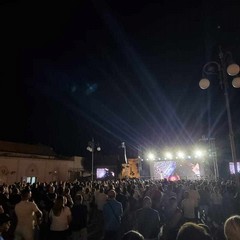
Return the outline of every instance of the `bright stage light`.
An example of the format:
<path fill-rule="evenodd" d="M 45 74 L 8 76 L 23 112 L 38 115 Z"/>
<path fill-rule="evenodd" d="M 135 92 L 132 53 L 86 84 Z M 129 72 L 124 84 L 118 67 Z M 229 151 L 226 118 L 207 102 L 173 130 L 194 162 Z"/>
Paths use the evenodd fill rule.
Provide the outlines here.
<path fill-rule="evenodd" d="M 155 155 L 152 153 L 148 153 L 147 158 L 149 158 L 147 159 L 151 161 L 155 160 Z"/>
<path fill-rule="evenodd" d="M 177 157 L 181 159 L 184 159 L 185 157 L 185 153 L 180 151 L 178 152 L 177 153 Z"/>
<path fill-rule="evenodd" d="M 173 160 L 173 156 L 170 152 L 166 152 L 165 155 L 166 158 L 171 160 L 172 158 Z"/>
<path fill-rule="evenodd" d="M 204 156 L 204 151 L 197 149 L 194 151 L 194 154 L 195 158 L 200 158 Z"/>

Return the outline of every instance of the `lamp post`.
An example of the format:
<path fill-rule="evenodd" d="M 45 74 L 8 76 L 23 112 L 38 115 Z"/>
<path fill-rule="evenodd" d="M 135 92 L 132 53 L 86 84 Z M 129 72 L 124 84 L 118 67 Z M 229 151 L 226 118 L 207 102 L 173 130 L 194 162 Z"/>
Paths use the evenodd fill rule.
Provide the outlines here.
<path fill-rule="evenodd" d="M 238 76 L 240 69 L 238 65 L 234 63 L 232 63 L 232 56 L 230 52 L 223 53 L 223 52 L 220 46 L 219 49 L 219 62 L 213 61 L 206 63 L 203 67 L 203 78 L 200 80 L 199 85 L 201 89 L 207 89 L 210 85 L 210 81 L 205 77 L 208 75 L 218 74 L 220 82 L 220 84 L 224 92 L 226 108 L 228 121 L 229 133 L 229 137 L 231 150 L 232 160 L 234 164 L 235 178 L 236 176 L 237 183 L 238 185 L 237 168 L 237 161 L 236 148 L 232 123 L 232 118 L 229 99 L 229 94 L 228 90 L 229 86 L 228 81 L 228 75 L 234 77 L 232 76 L 237 76 L 233 79 L 232 83 L 233 87 L 238 88 L 240 88 L 240 77 Z M 231 62 L 231 64 L 227 66 L 228 62 L 229 59 Z M 214 70 L 213 66 L 217 67 L 217 72 L 215 67 L 215 70 Z"/>
<path fill-rule="evenodd" d="M 91 152 L 92 153 L 91 160 L 92 164 L 91 165 L 91 179 L 93 182 L 94 170 L 94 158 L 95 148 L 97 151 L 101 151 L 101 149 L 99 145 L 95 143 L 94 138 L 92 138 L 92 140 L 88 142 L 88 145 L 87 150 Z"/>

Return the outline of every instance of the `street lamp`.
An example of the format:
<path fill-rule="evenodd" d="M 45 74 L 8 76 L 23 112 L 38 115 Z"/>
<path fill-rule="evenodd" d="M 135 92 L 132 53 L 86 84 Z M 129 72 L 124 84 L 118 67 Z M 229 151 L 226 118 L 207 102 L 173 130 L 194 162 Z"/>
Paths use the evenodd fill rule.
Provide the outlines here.
<path fill-rule="evenodd" d="M 205 77 L 208 75 L 218 74 L 221 86 L 224 92 L 226 108 L 228 120 L 229 132 L 229 137 L 231 150 L 232 160 L 233 160 L 236 179 L 238 185 L 237 170 L 237 164 L 236 147 L 234 138 L 234 134 L 232 124 L 232 119 L 229 99 L 228 86 L 229 88 L 228 79 L 228 75 L 234 77 L 232 76 L 237 76 L 233 79 L 232 83 L 233 87 L 238 88 L 240 88 L 240 77 L 238 76 L 240 69 L 238 65 L 234 63 L 231 63 L 231 64 L 227 66 L 228 62 L 228 60 L 232 61 L 232 56 L 230 52 L 223 53 L 223 52 L 220 46 L 219 49 L 219 56 L 220 62 L 213 61 L 206 63 L 203 67 L 202 74 L 203 72 L 203 78 L 200 80 L 199 85 L 201 89 L 207 89 L 210 85 L 210 81 Z M 217 70 L 216 72 L 216 68 L 217 66 Z"/>
<path fill-rule="evenodd" d="M 94 138 L 92 138 L 92 139 L 89 143 L 88 141 L 88 145 L 87 150 L 91 152 L 92 154 L 92 160 L 91 158 L 92 162 L 92 166 L 90 167 L 92 167 L 91 172 L 91 179 L 93 182 L 94 168 L 94 156 L 95 148 L 97 151 L 101 151 L 101 149 L 99 145 L 95 143 Z"/>

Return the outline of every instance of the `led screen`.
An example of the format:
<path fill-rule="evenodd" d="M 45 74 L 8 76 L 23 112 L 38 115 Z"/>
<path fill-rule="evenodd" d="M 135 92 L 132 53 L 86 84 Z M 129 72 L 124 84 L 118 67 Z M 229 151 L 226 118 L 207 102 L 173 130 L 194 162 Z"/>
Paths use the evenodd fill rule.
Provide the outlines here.
<path fill-rule="evenodd" d="M 151 176 L 155 179 L 164 179 L 164 178 L 175 181 L 175 180 L 184 179 L 198 179 L 200 176 L 200 170 L 199 163 L 193 163 L 186 160 L 186 161 L 177 162 L 175 161 L 165 161 L 153 162 L 151 168 Z"/>
<path fill-rule="evenodd" d="M 230 175 L 231 174 L 235 174 L 234 163 L 233 162 L 229 162 Z M 237 172 L 240 172 L 240 162 L 237 162 Z"/>
<path fill-rule="evenodd" d="M 153 175 L 154 179 L 162 179 L 167 178 L 167 179 L 172 175 L 173 175 L 176 168 L 176 162 L 174 161 L 160 161 L 158 162 L 154 162 L 153 165 Z"/>
<path fill-rule="evenodd" d="M 96 173 L 97 179 L 103 179 L 114 178 L 115 174 L 113 171 L 107 168 L 97 168 Z"/>

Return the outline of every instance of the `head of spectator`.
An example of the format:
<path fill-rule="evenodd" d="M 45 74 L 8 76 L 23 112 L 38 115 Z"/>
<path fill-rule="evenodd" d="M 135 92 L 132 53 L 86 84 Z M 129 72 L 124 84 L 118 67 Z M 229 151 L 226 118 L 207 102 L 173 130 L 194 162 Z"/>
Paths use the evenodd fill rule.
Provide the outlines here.
<path fill-rule="evenodd" d="M 65 201 L 65 197 L 61 195 L 57 197 L 55 201 L 52 209 L 55 216 L 59 216 L 64 207 Z"/>
<path fill-rule="evenodd" d="M 12 195 L 16 195 L 20 194 L 20 192 L 19 188 L 15 187 L 13 188 L 12 189 Z"/>
<path fill-rule="evenodd" d="M 115 199 L 116 198 L 116 194 L 115 190 L 110 190 L 108 193 L 108 198 L 111 199 Z"/>
<path fill-rule="evenodd" d="M 102 186 L 100 186 L 99 191 L 100 193 L 104 193 L 104 187 Z"/>
<path fill-rule="evenodd" d="M 0 185 L 0 193 L 4 194 L 6 190 L 6 187 L 4 185 Z"/>
<path fill-rule="evenodd" d="M 151 208 L 152 206 L 152 201 L 150 197 L 149 196 L 145 196 L 143 200 L 143 207 L 146 208 Z"/>
<path fill-rule="evenodd" d="M 30 199 L 31 197 L 31 192 L 29 188 L 24 188 L 21 192 L 21 197 L 23 201 L 26 201 Z"/>
<path fill-rule="evenodd" d="M 85 187 L 85 192 L 87 195 L 90 191 L 88 187 L 86 189 Z"/>
<path fill-rule="evenodd" d="M 48 189 L 48 192 L 51 193 L 55 193 L 55 187 L 52 185 L 50 185 Z"/>
<path fill-rule="evenodd" d="M 0 216 L 0 237 L 2 233 L 8 231 L 10 227 L 10 220 L 11 220 L 9 215 L 5 213 L 1 213 Z"/>
<path fill-rule="evenodd" d="M 189 192 L 187 191 L 185 191 L 183 196 L 184 196 L 185 199 L 188 199 L 189 197 Z"/>
<path fill-rule="evenodd" d="M 238 215 L 234 215 L 236 216 L 232 216 L 227 219 L 224 224 L 224 233 L 227 240 L 239 240 L 240 238 L 240 216 Z"/>
<path fill-rule="evenodd" d="M 212 239 L 210 235 L 209 235 L 205 229 L 197 224 L 190 222 L 186 222 L 188 223 L 183 224 L 180 228 L 178 232 L 176 240 L 210 240 Z"/>
<path fill-rule="evenodd" d="M 189 188 L 191 189 L 189 190 L 195 190 L 195 185 L 194 184 L 190 184 Z"/>
<path fill-rule="evenodd" d="M 74 199 L 74 203 L 77 205 L 81 205 L 83 202 L 83 196 L 81 194 L 77 194 Z"/>
<path fill-rule="evenodd" d="M 119 194 L 121 193 L 121 189 L 118 185 L 115 189 L 116 193 Z"/>
<path fill-rule="evenodd" d="M 166 192 L 167 192 L 169 193 L 173 191 L 173 184 L 171 183 L 170 182 L 167 186 Z"/>
<path fill-rule="evenodd" d="M 143 234 L 142 236 L 139 232 L 132 230 L 131 230 L 127 232 L 123 235 L 122 240 L 144 240 Z"/>

